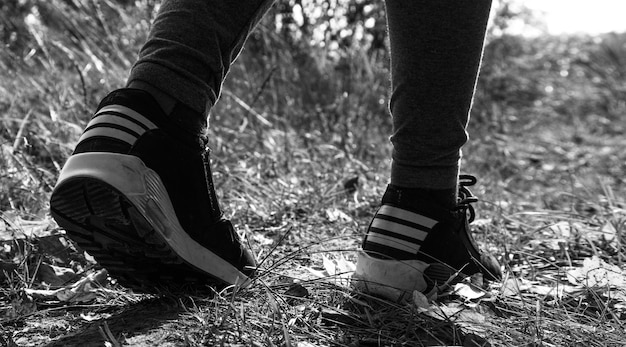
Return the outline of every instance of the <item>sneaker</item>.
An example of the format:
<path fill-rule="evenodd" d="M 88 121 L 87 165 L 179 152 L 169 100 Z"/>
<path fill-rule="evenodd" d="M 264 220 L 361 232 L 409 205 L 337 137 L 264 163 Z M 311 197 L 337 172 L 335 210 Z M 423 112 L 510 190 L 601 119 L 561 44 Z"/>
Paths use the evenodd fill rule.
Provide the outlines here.
<path fill-rule="evenodd" d="M 470 233 L 469 223 L 473 221 L 475 215 L 474 210 L 470 203 L 477 201 L 467 187 L 476 183 L 475 177 L 468 175 L 460 175 L 459 197 L 456 209 L 452 211 L 441 207 L 423 198 L 412 198 L 393 186 L 389 186 L 383 197 L 381 206 L 372 220 L 363 243 L 363 250 L 359 252 L 354 280 L 354 286 L 364 292 L 398 302 L 411 298 L 413 291 L 418 291 L 433 299 L 441 289 L 443 285 L 457 282 L 466 277 L 480 272 L 487 281 L 501 278 L 501 271 L 497 260 L 491 255 L 481 252 Z"/>
<path fill-rule="evenodd" d="M 65 164 L 51 196 L 50 207 L 53 218 L 81 248 L 89 253 L 122 285 L 149 293 L 161 286 L 196 284 L 222 285 L 245 284 L 253 276 L 255 265 L 253 257 L 242 244 L 230 221 L 225 219 L 219 207 L 213 184 L 206 139 L 192 136 L 166 117 L 156 101 L 149 93 L 135 89 L 123 89 L 112 92 L 104 99 L 82 135 L 73 154 Z M 179 103 L 173 112 L 193 112 Z"/>

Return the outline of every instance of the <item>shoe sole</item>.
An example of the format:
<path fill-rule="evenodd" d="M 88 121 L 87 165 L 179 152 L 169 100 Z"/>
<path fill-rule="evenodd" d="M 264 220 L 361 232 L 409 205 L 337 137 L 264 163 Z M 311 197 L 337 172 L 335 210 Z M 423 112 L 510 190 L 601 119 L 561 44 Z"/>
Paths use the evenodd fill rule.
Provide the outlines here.
<path fill-rule="evenodd" d="M 363 251 L 359 251 L 358 256 L 356 269 L 352 279 L 352 287 L 359 291 L 395 302 L 401 303 L 412 299 L 414 291 L 421 292 L 430 298 L 434 300 L 437 294 L 436 288 L 431 288 L 424 277 L 424 273 L 430 265 L 420 260 L 396 260 L 375 258 Z"/>
<path fill-rule="evenodd" d="M 158 174 L 146 166 L 138 157 L 120 154 L 99 152 L 73 155 L 65 164 L 51 198 L 51 214 L 56 221 L 79 246 L 90 254 L 124 286 L 146 292 L 152 292 L 159 287 L 168 286 L 236 284 L 242 286 L 248 285 L 250 279 L 231 264 L 195 241 L 184 231 L 177 218 L 169 196 Z"/>

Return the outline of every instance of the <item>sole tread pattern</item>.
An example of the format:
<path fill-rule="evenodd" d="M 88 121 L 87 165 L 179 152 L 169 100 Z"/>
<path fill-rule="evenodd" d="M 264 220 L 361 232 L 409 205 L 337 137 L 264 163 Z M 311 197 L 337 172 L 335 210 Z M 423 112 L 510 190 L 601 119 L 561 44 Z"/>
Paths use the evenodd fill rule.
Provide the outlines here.
<path fill-rule="evenodd" d="M 152 292 L 161 287 L 181 287 L 181 285 L 221 285 L 217 281 L 183 261 L 152 228 L 148 222 L 122 194 L 107 184 L 94 179 L 81 178 L 67 181 L 55 189 L 51 199 L 51 212 L 56 221 L 67 233 L 70 238 L 91 255 L 122 285 L 145 292 Z"/>

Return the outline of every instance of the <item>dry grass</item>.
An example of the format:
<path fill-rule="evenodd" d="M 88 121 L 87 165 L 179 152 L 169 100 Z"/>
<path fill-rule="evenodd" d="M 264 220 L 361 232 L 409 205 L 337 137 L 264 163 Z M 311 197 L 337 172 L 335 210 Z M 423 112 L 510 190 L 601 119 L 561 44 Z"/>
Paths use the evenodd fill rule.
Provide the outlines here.
<path fill-rule="evenodd" d="M 626 239 L 624 105 L 623 37 L 587 38 L 545 38 L 534 42 L 512 37 L 491 37 L 469 131 L 472 137 L 465 149 L 464 169 L 480 177 L 474 193 L 481 198 L 473 227 L 481 244 L 499 257 L 507 277 L 477 291 L 478 299 L 454 292 L 428 307 L 416 302 L 400 305 L 353 293 L 347 281 L 361 237 L 377 205 L 388 178 L 390 121 L 386 114 L 387 71 L 385 54 L 348 49 L 336 60 L 326 59 L 323 51 L 286 40 L 272 31 L 271 21 L 264 23 L 232 72 L 222 99 L 213 112 L 211 134 L 216 182 L 226 210 L 261 262 L 261 276 L 248 288 L 209 294 L 191 291 L 151 296 L 133 294 L 107 277 L 89 282 L 89 287 L 75 287 L 100 269 L 88 256 L 73 247 L 47 215 L 47 200 L 57 175 L 99 99 L 109 90 L 120 86 L 147 29 L 153 3 L 142 0 L 133 7 L 88 0 L 36 2 L 42 18 L 33 17 L 17 28 L 18 37 L 0 53 L 0 242 L 0 282 L 0 344 L 10 346 L 58 345 L 261 346 L 428 346 L 438 345 L 491 346 L 622 346 L 626 340 L 626 275 L 624 243 Z M 75 297 L 46 296 L 37 291 L 75 288 Z M 344 183 L 359 177 L 357 191 L 346 191 Z M 16 12 L 15 23 L 24 23 Z"/>

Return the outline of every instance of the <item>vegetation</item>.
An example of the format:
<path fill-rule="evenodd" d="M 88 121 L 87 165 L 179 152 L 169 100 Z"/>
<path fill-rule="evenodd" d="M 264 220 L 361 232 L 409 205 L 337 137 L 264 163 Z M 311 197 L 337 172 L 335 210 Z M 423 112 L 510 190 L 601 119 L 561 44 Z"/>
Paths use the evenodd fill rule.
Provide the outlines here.
<path fill-rule="evenodd" d="M 505 2 L 499 3 L 501 15 L 490 30 L 469 130 L 471 138 L 464 150 L 463 170 L 480 178 L 474 193 L 481 198 L 474 227 L 479 243 L 497 255 L 507 273 L 503 281 L 480 288 L 461 287 L 436 303 L 413 302 L 405 306 L 352 295 L 347 278 L 355 262 L 355 252 L 388 180 L 390 148 L 387 138 L 392 124 L 387 113 L 388 57 L 384 47 L 384 18 L 379 5 L 366 1 L 331 1 L 324 15 L 309 15 L 308 6 L 318 1 L 291 1 L 305 9 L 303 19 L 286 0 L 274 8 L 251 37 L 244 53 L 233 67 L 220 102 L 212 111 L 210 132 L 215 178 L 225 209 L 261 261 L 263 275 L 249 288 L 206 295 L 194 292 L 149 296 L 134 294 L 107 277 L 88 255 L 76 249 L 47 214 L 48 198 L 59 171 L 100 99 L 109 91 L 122 86 L 157 7 L 153 1 L 37 0 L 8 0 L 0 5 L 0 31 L 5 49 L 0 50 L 0 283 L 0 341 L 5 345 L 93 345 L 358 346 L 482 345 L 507 346 L 621 346 L 626 339 L 626 252 L 623 245 L 626 240 L 626 138 L 626 35 L 525 38 L 507 34 L 505 19 L 517 16 Z"/>

